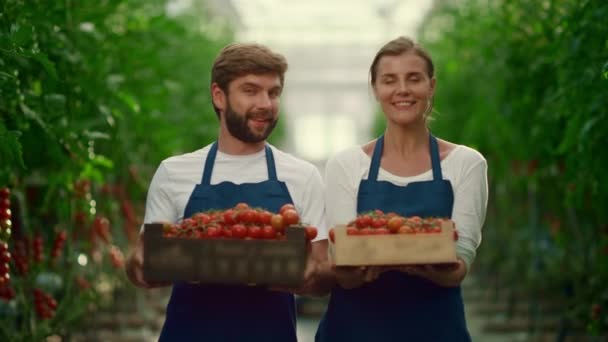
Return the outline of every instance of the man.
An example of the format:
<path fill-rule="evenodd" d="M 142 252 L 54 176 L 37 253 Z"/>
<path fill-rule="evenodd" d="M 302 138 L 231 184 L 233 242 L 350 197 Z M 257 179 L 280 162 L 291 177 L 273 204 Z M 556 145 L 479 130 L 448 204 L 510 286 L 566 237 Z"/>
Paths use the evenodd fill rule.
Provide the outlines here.
<path fill-rule="evenodd" d="M 199 211 L 230 208 L 240 202 L 277 212 L 284 203 L 293 203 L 304 222 L 317 227 L 319 232 L 310 249 L 303 287 L 296 289 L 268 289 L 260 287 L 174 283 L 160 340 L 167 341 L 296 341 L 294 293 L 320 295 L 327 293 L 333 284 L 327 261 L 327 230 L 325 226 L 323 193 L 321 176 L 314 166 L 279 150 L 265 141 L 278 121 L 279 105 L 287 64 L 283 56 L 257 44 L 231 44 L 224 48 L 216 59 L 212 69 L 211 92 L 214 107 L 220 121 L 220 128 L 217 142 L 194 152 L 168 158 L 161 163 L 152 180 L 147 197 L 145 222 L 177 222 Z M 127 262 L 127 274 L 136 287 L 151 288 L 161 284 L 148 284 L 142 276 L 143 244 L 141 240 Z"/>

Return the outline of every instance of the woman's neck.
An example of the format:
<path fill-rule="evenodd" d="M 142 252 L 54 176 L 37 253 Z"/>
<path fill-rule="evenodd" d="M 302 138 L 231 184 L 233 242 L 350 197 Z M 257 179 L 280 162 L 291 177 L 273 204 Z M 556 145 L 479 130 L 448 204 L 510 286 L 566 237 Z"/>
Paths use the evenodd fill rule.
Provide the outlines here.
<path fill-rule="evenodd" d="M 400 156 L 405 159 L 408 159 L 409 157 L 418 153 L 428 151 L 429 143 L 429 131 L 425 124 L 421 125 L 404 127 L 391 125 L 387 126 L 384 136 L 384 156 L 391 155 Z"/>

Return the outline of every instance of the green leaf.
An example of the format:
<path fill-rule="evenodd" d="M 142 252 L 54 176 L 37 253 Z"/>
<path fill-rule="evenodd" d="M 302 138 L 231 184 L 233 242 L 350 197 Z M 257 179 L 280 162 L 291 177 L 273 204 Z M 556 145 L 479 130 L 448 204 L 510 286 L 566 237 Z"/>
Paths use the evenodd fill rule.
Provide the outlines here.
<path fill-rule="evenodd" d="M 0 167 L 5 168 L 11 165 L 15 165 L 22 170 L 26 169 L 23 158 L 22 144 L 18 141 L 22 133 L 19 131 L 8 131 L 4 125 L 4 124 L 0 122 L 0 160 L 2 160 Z"/>
<path fill-rule="evenodd" d="M 38 53 L 33 55 L 32 54 L 32 58 L 39 62 L 50 76 L 55 80 L 58 80 L 57 70 L 56 72 L 55 64 L 49 60 L 47 55 L 43 53 Z"/>
<path fill-rule="evenodd" d="M 94 182 L 102 183 L 104 181 L 104 177 L 102 172 L 91 163 L 86 163 L 82 171 L 80 173 L 79 177 L 85 179 L 89 179 Z"/>
<path fill-rule="evenodd" d="M 47 125 L 40 116 L 39 114 L 30 108 L 24 103 L 23 102 L 19 104 L 22 111 L 25 116 L 26 117 L 36 122 L 45 132 L 50 133 L 50 132 Z"/>
<path fill-rule="evenodd" d="M 111 139 L 111 137 L 108 133 L 97 131 L 85 131 L 84 130 L 83 135 L 91 140 L 107 140 Z"/>
<path fill-rule="evenodd" d="M 17 78 L 15 76 L 10 74 L 3 71 L 0 71 L 0 77 L 3 78 L 9 79 L 13 79 Z"/>
<path fill-rule="evenodd" d="M 114 165 L 113 161 L 102 155 L 96 155 L 92 160 L 91 158 L 91 163 L 97 166 L 109 169 L 113 169 Z"/>
<path fill-rule="evenodd" d="M 139 113 L 140 109 L 140 106 L 136 99 L 136 98 L 129 94 L 124 92 L 118 92 L 117 94 L 118 98 L 122 100 L 122 102 L 126 104 L 130 110 L 134 113 Z"/>

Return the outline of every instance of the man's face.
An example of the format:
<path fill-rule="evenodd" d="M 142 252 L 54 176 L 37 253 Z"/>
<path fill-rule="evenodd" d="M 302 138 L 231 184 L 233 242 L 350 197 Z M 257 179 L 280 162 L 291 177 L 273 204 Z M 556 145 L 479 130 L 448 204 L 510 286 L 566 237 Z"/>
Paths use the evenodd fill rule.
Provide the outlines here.
<path fill-rule="evenodd" d="M 278 120 L 278 111 L 282 87 L 278 76 L 273 74 L 255 75 L 251 74 L 235 79 L 229 84 L 224 115 L 226 126 L 231 135 L 240 140 L 247 143 L 257 143 L 266 140 L 276 125 Z"/>

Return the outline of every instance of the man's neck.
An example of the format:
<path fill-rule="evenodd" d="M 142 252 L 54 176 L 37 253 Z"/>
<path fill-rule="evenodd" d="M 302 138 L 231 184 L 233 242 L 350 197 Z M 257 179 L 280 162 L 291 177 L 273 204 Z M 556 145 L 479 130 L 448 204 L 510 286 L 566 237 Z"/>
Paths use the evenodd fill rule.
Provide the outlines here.
<path fill-rule="evenodd" d="M 231 155 L 245 155 L 252 154 L 256 153 L 260 151 L 264 148 L 266 141 L 262 141 L 257 143 L 250 143 L 244 142 L 236 138 L 229 133 L 221 130 L 218 136 L 218 150 L 223 153 Z"/>

